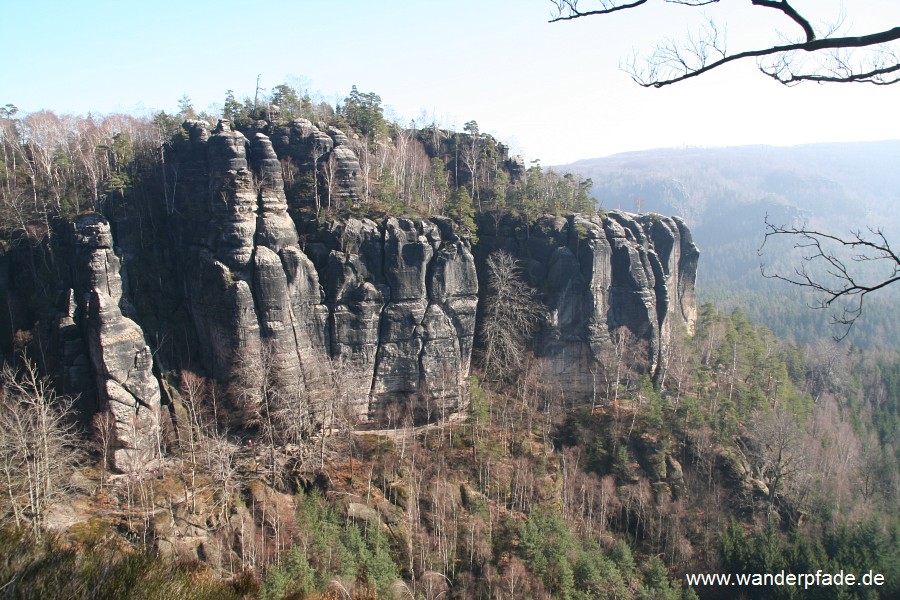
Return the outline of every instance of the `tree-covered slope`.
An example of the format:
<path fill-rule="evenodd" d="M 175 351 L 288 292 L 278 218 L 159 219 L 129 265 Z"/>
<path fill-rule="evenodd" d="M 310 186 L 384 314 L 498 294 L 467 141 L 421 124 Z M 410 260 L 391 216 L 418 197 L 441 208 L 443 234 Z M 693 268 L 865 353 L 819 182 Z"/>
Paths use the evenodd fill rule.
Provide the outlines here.
<path fill-rule="evenodd" d="M 888 240 L 900 237 L 900 219 L 895 208 L 900 197 L 900 176 L 895 166 L 900 160 L 900 141 L 859 143 L 819 144 L 791 147 L 752 146 L 728 148 L 651 150 L 578 161 L 563 167 L 593 180 L 593 193 L 603 207 L 684 215 L 705 258 L 697 279 L 700 299 L 721 302 L 727 307 L 743 304 L 753 320 L 771 327 L 776 333 L 808 342 L 827 333 L 831 312 L 807 310 L 816 300 L 783 283 L 763 278 L 760 267 L 764 265 L 767 273 L 792 274 L 802 262 L 788 240 L 780 244 L 772 239 L 763 247 L 766 218 L 774 225 L 807 223 L 813 228 L 845 237 L 856 231 L 883 230 Z M 848 340 L 861 345 L 896 344 L 900 334 L 891 315 L 898 291 L 888 288 L 866 308 L 869 319 L 858 323 Z M 841 335 L 844 330 L 831 328 L 832 334 Z"/>

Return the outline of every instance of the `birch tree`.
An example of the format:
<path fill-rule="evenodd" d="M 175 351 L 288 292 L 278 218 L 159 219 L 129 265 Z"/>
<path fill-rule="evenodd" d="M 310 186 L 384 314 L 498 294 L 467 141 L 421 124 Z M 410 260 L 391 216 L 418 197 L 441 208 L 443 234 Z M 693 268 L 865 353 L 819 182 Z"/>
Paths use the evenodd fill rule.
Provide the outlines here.
<path fill-rule="evenodd" d="M 57 395 L 47 378 L 40 375 L 35 364 L 26 358 L 19 369 L 7 364 L 0 371 L 0 474 L 5 517 L 19 526 L 28 526 L 37 538 L 45 528 L 48 511 L 65 493 L 68 476 L 79 461 L 80 455 L 74 423 L 71 418 L 73 398 Z"/>
<path fill-rule="evenodd" d="M 486 261 L 488 290 L 480 330 L 483 350 L 482 359 L 486 376 L 490 379 L 502 379 L 521 366 L 529 339 L 537 327 L 541 314 L 540 304 L 535 298 L 535 292 L 524 280 L 517 259 L 505 251 L 500 250 L 490 255 Z"/>

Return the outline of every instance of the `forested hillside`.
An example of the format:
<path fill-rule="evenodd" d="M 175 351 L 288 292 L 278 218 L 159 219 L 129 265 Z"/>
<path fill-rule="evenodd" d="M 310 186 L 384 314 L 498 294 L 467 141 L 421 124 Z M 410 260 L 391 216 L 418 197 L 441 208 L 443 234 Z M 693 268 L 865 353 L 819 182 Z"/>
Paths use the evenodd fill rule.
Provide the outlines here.
<path fill-rule="evenodd" d="M 825 333 L 833 311 L 809 311 L 808 305 L 817 303 L 814 296 L 797 295 L 798 290 L 762 276 L 761 265 L 770 273 L 792 274 L 800 261 L 798 252 L 790 252 L 790 244 L 763 246 L 766 219 L 775 224 L 807 223 L 814 228 L 846 237 L 857 230 L 868 234 L 869 228 L 884 230 L 889 240 L 897 237 L 900 227 L 894 208 L 900 184 L 894 165 L 900 157 L 900 141 L 814 145 L 786 148 L 755 146 L 729 148 L 688 148 L 628 153 L 599 159 L 586 159 L 560 168 L 593 179 L 593 193 L 602 207 L 682 215 L 688 221 L 705 257 L 698 281 L 699 297 L 730 309 L 741 304 L 753 321 L 771 328 L 775 333 L 809 343 Z M 893 314 L 897 291 L 888 289 L 866 309 L 869 318 L 856 324 L 848 339 L 856 345 L 895 347 L 900 336 Z M 841 328 L 831 328 L 833 335 L 843 335 Z"/>
<path fill-rule="evenodd" d="M 388 122 L 379 95 L 354 88 L 337 106 L 315 102 L 303 91 L 283 84 L 253 100 L 226 94 L 222 115 L 200 114 L 183 98 L 178 115 L 77 117 L 46 112 L 21 115 L 9 104 L 0 115 L 0 219 L 3 314 L 0 428 L 0 597 L 147 598 L 732 598 L 734 589 L 685 585 L 685 573 L 839 572 L 884 574 L 882 586 L 837 588 L 747 587 L 745 598 L 894 598 L 900 595 L 900 355 L 883 347 L 783 339 L 748 317 L 740 284 L 718 288 L 725 311 L 694 299 L 698 231 L 750 223 L 721 216 L 741 204 L 720 187 L 694 209 L 648 198 L 618 210 L 613 171 L 581 176 L 525 163 L 470 120 L 460 133 L 431 124 Z M 714 279 L 735 260 L 701 244 L 701 272 Z M 654 176 L 655 163 L 620 173 L 623 182 Z M 722 214 L 709 212 L 719 194 Z M 787 185 L 778 206 L 794 195 Z"/>

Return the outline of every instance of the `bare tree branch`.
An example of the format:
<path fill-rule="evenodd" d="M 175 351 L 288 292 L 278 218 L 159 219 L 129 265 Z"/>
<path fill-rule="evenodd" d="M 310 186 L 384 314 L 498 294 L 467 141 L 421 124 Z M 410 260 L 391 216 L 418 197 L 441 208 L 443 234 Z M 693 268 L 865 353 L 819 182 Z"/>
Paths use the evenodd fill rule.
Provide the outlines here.
<path fill-rule="evenodd" d="M 628 4 L 619 4 L 614 0 L 600 0 L 601 4 L 603 8 L 584 12 L 580 12 L 577 8 L 578 0 L 550 0 L 557 6 L 558 16 L 550 20 L 550 23 L 574 19 L 589 16 L 608 14 L 619 11 L 634 8 L 647 2 L 647 0 L 637 0 Z M 563 11 L 567 11 L 566 15 Z"/>
<path fill-rule="evenodd" d="M 798 13 L 786 0 L 751 0 L 753 5 L 771 8 L 781 11 L 791 19 L 801 26 L 806 36 L 806 42 L 812 42 L 817 37 L 813 28 L 809 21 Z"/>
<path fill-rule="evenodd" d="M 765 74 L 786 85 L 791 85 L 807 81 L 822 83 L 839 82 L 843 83 L 862 82 L 878 85 L 889 85 L 900 81 L 900 56 L 885 45 L 900 39 L 900 26 L 861 36 L 834 36 L 837 27 L 826 27 L 823 35 L 819 35 L 811 21 L 786 0 L 750 0 L 751 5 L 778 11 L 803 30 L 804 40 L 750 49 L 732 54 L 727 53 L 724 38 L 712 19 L 698 36 L 690 36 L 683 42 L 667 40 L 645 61 L 632 60 L 624 70 L 641 86 L 659 88 L 693 78 L 733 62 L 754 58 L 776 57 L 775 65 L 767 66 L 760 63 L 759 68 Z M 646 0 L 620 4 L 619 0 L 599 0 L 601 9 L 584 11 L 579 8 L 579 0 L 552 0 L 558 15 L 549 22 L 554 22 L 635 9 L 644 4 Z M 837 50 L 866 49 L 873 53 L 870 60 L 854 64 Z M 696 7 L 719 3 L 721 0 L 663 0 L 668 3 Z M 809 66 L 804 58 L 811 55 L 822 58 L 808 70 L 803 70 Z"/>
<path fill-rule="evenodd" d="M 835 339 L 844 339 L 857 319 L 862 315 L 864 302 L 867 295 L 900 281 L 900 256 L 894 251 L 882 230 L 870 228 L 868 236 L 859 230 L 845 238 L 813 229 L 805 225 L 799 226 L 775 225 L 766 216 L 765 223 L 767 228 L 760 253 L 771 237 L 788 236 L 795 240 L 793 247 L 801 252 L 801 265 L 794 269 L 793 276 L 766 272 L 765 265 L 760 265 L 763 276 L 810 290 L 822 298 L 809 307 L 816 309 L 827 309 L 845 302 L 838 314 L 832 315 L 832 324 L 847 326 L 844 332 Z M 860 273 L 853 263 L 876 263 L 887 266 L 875 274 Z"/>
<path fill-rule="evenodd" d="M 488 288 L 479 335 L 483 343 L 482 363 L 487 377 L 496 380 L 509 376 L 521 365 L 526 348 L 526 342 L 542 315 L 539 303 L 534 297 L 534 290 L 525 282 L 517 259 L 503 250 L 498 250 L 487 257 Z"/>
<path fill-rule="evenodd" d="M 46 520 L 51 508 L 65 498 L 71 472 L 82 458 L 72 414 L 73 399 L 66 396 L 58 396 L 48 378 L 41 376 L 35 364 L 23 355 L 21 369 L 7 364 L 0 369 L 0 525 L 11 520 L 18 526 L 30 525 L 35 537 L 40 537 L 47 524 Z"/>
<path fill-rule="evenodd" d="M 725 56 L 711 63 L 702 63 L 693 66 L 683 63 L 683 74 L 666 79 L 646 80 L 635 74 L 631 74 L 635 81 L 644 87 L 652 87 L 659 88 L 686 80 L 708 72 L 729 63 L 753 57 L 757 58 L 800 51 L 809 52 L 842 48 L 862 48 L 900 39 L 900 26 L 889 30 L 865 36 L 818 39 L 814 41 L 775 46 L 762 49 L 746 51 Z M 791 84 L 805 79 L 812 80 L 816 75 L 798 75 L 790 72 L 787 77 L 782 70 L 767 70 L 761 66 L 763 72 L 782 83 Z M 875 70 L 874 75 L 890 73 L 900 70 L 900 64 Z M 848 76 L 841 78 L 834 77 L 832 81 L 847 82 L 869 81 L 858 76 L 852 77 Z M 898 79 L 880 82 L 882 84 L 895 83 Z"/>

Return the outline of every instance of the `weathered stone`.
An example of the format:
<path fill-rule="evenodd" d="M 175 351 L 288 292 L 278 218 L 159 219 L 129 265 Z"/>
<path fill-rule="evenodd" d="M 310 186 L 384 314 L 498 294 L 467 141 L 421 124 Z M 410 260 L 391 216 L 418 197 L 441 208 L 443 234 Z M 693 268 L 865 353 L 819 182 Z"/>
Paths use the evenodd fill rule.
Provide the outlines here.
<path fill-rule="evenodd" d="M 672 334 L 672 321 L 681 321 L 690 331 L 696 318 L 694 284 L 698 252 L 682 222 L 653 215 L 640 216 L 614 211 L 602 218 L 598 216 L 572 215 L 566 218 L 543 218 L 529 227 L 509 216 L 497 219 L 487 216 L 479 220 L 479 261 L 501 248 L 517 257 L 529 281 L 538 291 L 546 310 L 546 319 L 535 339 L 535 350 L 548 361 L 550 370 L 567 392 L 583 395 L 593 393 L 605 357 L 610 354 L 613 331 L 623 327 L 647 346 L 647 362 L 651 371 L 660 372 L 664 348 Z"/>
<path fill-rule="evenodd" d="M 463 387 L 473 352 L 480 274 L 475 266 L 499 248 L 515 254 L 547 312 L 532 343 L 567 393 L 586 395 L 594 389 L 616 329 L 625 328 L 647 347 L 648 365 L 658 372 L 673 322 L 681 321 L 690 329 L 697 315 L 693 290 L 698 252 L 681 220 L 628 214 L 549 216 L 529 225 L 517 217 L 485 215 L 479 221 L 478 261 L 449 218 L 342 219 L 322 224 L 301 214 L 325 183 L 323 168 L 333 169 L 332 201 L 359 200 L 359 164 L 344 133 L 298 120 L 287 125 L 255 124 L 246 137 L 222 120 L 213 132 L 199 120 L 184 123 L 185 136 L 175 143 L 171 160 L 177 165 L 178 178 L 166 191 L 165 206 L 170 216 L 174 284 L 167 287 L 180 295 L 194 330 L 191 362 L 197 360 L 207 373 L 225 383 L 240 384 L 242 369 L 264 367 L 282 393 L 290 395 L 314 427 L 326 426 L 326 400 L 347 402 L 354 417 L 378 427 L 394 405 L 420 422 L 444 419 L 465 409 Z M 80 253 L 72 280 L 81 305 L 94 307 L 98 324 L 124 307 L 120 259 L 113 253 L 109 227 L 88 219 L 73 234 L 80 248 L 103 248 Z M 100 325 L 90 354 L 132 352 L 132 363 L 142 362 L 134 330 L 102 333 Z M 120 358 L 95 365 L 95 369 L 119 385 L 102 385 L 108 397 L 123 398 L 133 390 L 117 377 L 128 371 L 127 361 Z M 69 369 L 74 373 L 77 348 L 72 346 Z"/>
<path fill-rule="evenodd" d="M 257 195 L 254 189 L 253 175 L 248 168 L 247 157 L 247 140 L 241 132 L 232 131 L 227 121 L 221 121 L 207 142 L 208 160 L 210 175 L 209 190 L 212 215 L 216 220 L 209 224 L 220 231 L 213 248 L 217 259 L 233 271 L 240 272 L 247 268 L 251 260 L 257 221 Z"/>
<path fill-rule="evenodd" d="M 296 245 L 298 241 L 297 231 L 287 212 L 288 207 L 284 189 L 281 165 L 268 137 L 258 132 L 254 137 L 251 149 L 251 164 L 258 188 L 258 215 L 256 225 L 256 243 L 270 248 L 276 251 L 288 246 Z"/>
<path fill-rule="evenodd" d="M 350 502 L 347 506 L 347 517 L 352 520 L 368 525 L 375 526 L 381 526 L 382 522 L 378 511 L 360 502 Z"/>
<path fill-rule="evenodd" d="M 254 280 L 253 293 L 255 301 L 260 335 L 265 349 L 260 359 L 266 372 L 273 382 L 278 382 L 284 394 L 296 395 L 300 393 L 302 379 L 294 326 L 293 311 L 285 273 L 279 256 L 272 250 L 263 245 L 255 248 L 254 261 Z"/>
<path fill-rule="evenodd" d="M 333 139 L 306 119 L 297 119 L 286 125 L 265 124 L 261 131 L 270 137 L 274 149 L 279 157 L 289 162 L 289 167 L 294 177 L 286 185 L 285 190 L 290 210 L 295 210 L 308 205 L 316 198 L 317 188 L 323 188 L 318 191 L 320 204 L 325 197 L 324 180 L 320 173 L 334 146 Z"/>
<path fill-rule="evenodd" d="M 92 387 L 91 381 L 94 377 L 90 362 L 87 346 L 76 321 L 78 308 L 74 290 L 70 288 L 64 292 L 60 313 L 52 329 L 53 338 L 52 342 L 57 366 L 62 374 L 60 385 L 61 391 L 65 393 L 80 393 Z"/>
<path fill-rule="evenodd" d="M 361 198 L 361 168 L 358 158 L 351 148 L 349 140 L 345 134 L 336 128 L 330 126 L 327 132 L 333 141 L 333 147 L 328 160 L 332 162 L 324 164 L 326 186 L 328 178 L 333 178 L 332 190 L 325 192 L 331 195 L 330 200 L 332 204 L 342 204 L 356 202 Z"/>
<path fill-rule="evenodd" d="M 75 281 L 77 286 L 73 297 L 80 298 L 81 323 L 100 396 L 100 410 L 110 413 L 114 419 L 114 439 L 112 443 L 112 466 L 118 470 L 129 471 L 140 469 L 156 456 L 159 446 L 160 387 L 153 373 L 152 356 L 141 329 L 135 322 L 123 315 L 120 308 L 121 292 L 120 262 L 112 247 L 112 238 L 108 222 L 98 215 L 84 215 L 75 220 L 73 231 Z"/>
<path fill-rule="evenodd" d="M 391 300 L 396 302 L 407 300 L 426 298 L 425 283 L 426 268 L 432 257 L 434 251 L 427 239 L 420 233 L 421 225 L 410 220 L 390 218 L 385 223 L 385 278 L 391 290 Z"/>

